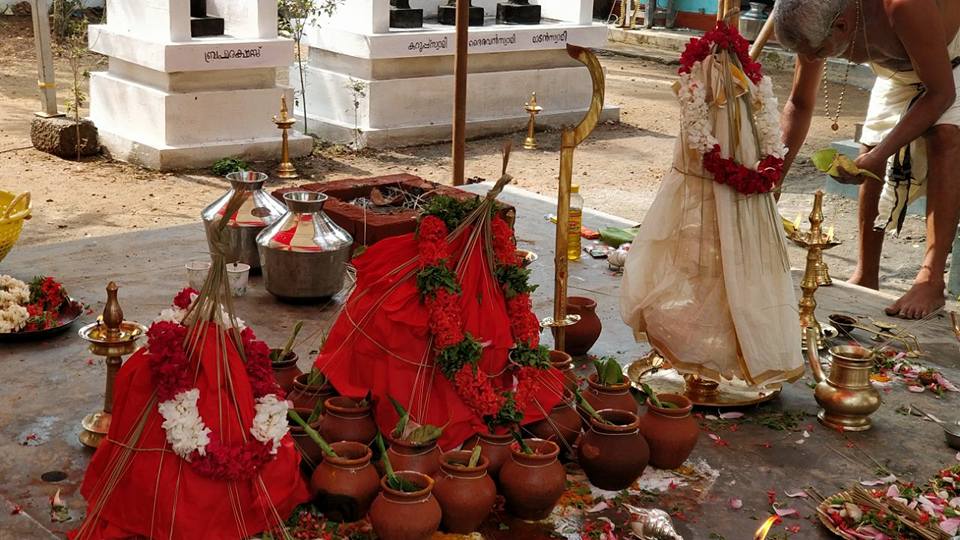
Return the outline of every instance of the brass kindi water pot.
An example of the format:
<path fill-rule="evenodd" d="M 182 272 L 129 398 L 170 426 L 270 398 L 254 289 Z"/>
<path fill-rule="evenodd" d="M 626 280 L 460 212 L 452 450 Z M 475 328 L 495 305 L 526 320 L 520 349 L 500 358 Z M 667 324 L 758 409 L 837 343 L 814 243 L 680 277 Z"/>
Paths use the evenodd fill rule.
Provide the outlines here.
<path fill-rule="evenodd" d="M 806 337 L 808 341 L 807 356 L 813 375 L 818 383 L 815 389 L 815 399 L 822 409 L 818 414 L 819 421 L 826 426 L 843 431 L 864 431 L 870 429 L 871 423 L 869 416 L 879 408 L 881 403 L 880 395 L 869 379 L 875 359 L 874 351 L 855 345 L 833 346 L 829 350 L 832 365 L 828 376 L 823 373 L 816 345 L 818 336 L 816 328 L 808 327 L 806 331 Z"/>

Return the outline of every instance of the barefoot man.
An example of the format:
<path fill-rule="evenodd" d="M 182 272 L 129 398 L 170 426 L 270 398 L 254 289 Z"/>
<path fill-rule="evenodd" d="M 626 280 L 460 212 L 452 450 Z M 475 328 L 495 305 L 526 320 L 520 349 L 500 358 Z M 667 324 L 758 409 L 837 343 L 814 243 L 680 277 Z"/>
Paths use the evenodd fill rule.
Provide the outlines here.
<path fill-rule="evenodd" d="M 840 182 L 859 184 L 859 260 L 850 282 L 877 289 L 884 229 L 892 225 L 901 225 L 908 199 L 927 193 L 926 252 L 912 288 L 885 311 L 890 315 L 914 319 L 924 317 L 944 305 L 944 276 L 946 260 L 957 231 L 960 194 L 960 104 L 956 99 L 960 78 L 960 0 L 777 0 L 773 15 L 778 41 L 799 54 L 792 91 L 783 111 L 784 143 L 790 149 L 785 161 L 788 169 L 808 133 L 826 58 L 841 57 L 855 63 L 868 62 L 877 75 L 861 140 L 863 146 L 856 166 L 887 180 L 883 183 L 861 176 L 844 175 Z M 836 129 L 843 95 L 830 96 L 825 90 L 825 98 Z"/>

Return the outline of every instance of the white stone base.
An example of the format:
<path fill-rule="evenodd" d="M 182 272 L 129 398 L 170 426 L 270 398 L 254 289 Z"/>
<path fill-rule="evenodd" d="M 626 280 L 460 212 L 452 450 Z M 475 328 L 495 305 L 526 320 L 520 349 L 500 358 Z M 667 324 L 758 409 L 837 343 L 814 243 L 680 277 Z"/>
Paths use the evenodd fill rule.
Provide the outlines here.
<path fill-rule="evenodd" d="M 134 141 L 121 135 L 100 129 L 99 138 L 102 145 L 108 149 L 111 158 L 139 165 L 150 169 L 165 170 L 204 168 L 224 157 L 240 157 L 248 161 L 267 160 L 279 160 L 281 153 L 281 136 L 276 137 L 218 142 L 185 146 L 157 146 L 146 143 Z M 313 138 L 291 131 L 289 139 L 289 151 L 292 158 L 307 155 L 312 151 Z"/>
<path fill-rule="evenodd" d="M 372 147 L 377 148 L 406 146 L 449 141 L 452 136 L 452 124 L 449 120 L 445 123 L 364 130 L 357 136 L 353 125 L 338 124 L 330 120 L 314 116 L 308 111 L 310 118 L 310 131 L 319 138 L 334 143 L 354 145 L 356 135 L 361 147 Z M 468 121 L 466 137 L 470 139 L 516 132 L 527 128 L 528 115 L 503 118 Z M 537 128 L 544 127 L 560 128 L 575 125 L 584 118 L 585 110 L 555 113 L 541 113 L 537 118 Z M 619 121 L 620 107 L 604 107 L 599 121 Z"/>

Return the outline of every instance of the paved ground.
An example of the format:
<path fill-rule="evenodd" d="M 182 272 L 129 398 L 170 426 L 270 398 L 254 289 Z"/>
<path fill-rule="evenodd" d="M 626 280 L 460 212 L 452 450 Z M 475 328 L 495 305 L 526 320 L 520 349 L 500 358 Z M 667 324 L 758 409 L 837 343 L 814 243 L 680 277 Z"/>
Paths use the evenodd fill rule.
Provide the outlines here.
<path fill-rule="evenodd" d="M 720 475 L 708 490 L 692 493 L 668 491 L 659 495 L 658 504 L 674 513 L 678 530 L 689 540 L 748 538 L 770 511 L 767 492 L 774 491 L 784 503 L 796 507 L 804 518 L 786 520 L 769 538 L 830 538 L 823 528 L 809 520 L 812 510 L 800 500 L 787 499 L 782 492 L 811 485 L 827 495 L 862 479 L 877 478 L 875 459 L 904 478 L 922 479 L 955 460 L 935 425 L 895 413 L 896 408 L 912 401 L 944 419 L 954 419 L 959 398 L 952 394 L 938 400 L 928 393 L 912 394 L 899 384 L 883 395 L 885 403 L 875 417 L 875 429 L 863 434 L 841 434 L 821 427 L 812 416 L 817 411 L 808 378 L 786 387 L 778 400 L 746 410 L 748 421 L 722 425 L 707 423 L 704 429 L 719 435 L 728 445 L 720 446 L 703 436 L 692 458 L 704 461 Z M 0 471 L 0 540 L 53 538 L 77 523 L 51 524 L 47 498 L 60 488 L 76 519 L 82 515 L 83 503 L 77 489 L 90 453 L 77 443 L 80 418 L 101 406 L 104 366 L 89 354 L 73 331 L 45 342 L 0 345 Z M 4 263 L 4 271 L 23 276 L 42 271 L 60 277 L 75 296 L 90 304 L 95 314 L 102 310 L 103 288 L 110 279 L 120 283 L 120 299 L 128 318 L 148 323 L 185 282 L 183 263 L 202 256 L 204 242 L 200 226 L 195 224 L 16 249 Z M 618 277 L 607 270 L 605 262 L 586 259 L 571 265 L 571 291 L 597 298 L 605 329 L 593 353 L 618 355 L 626 364 L 646 351 L 646 346 L 636 344 L 617 314 Z M 521 246 L 539 252 L 541 259 L 533 265 L 534 281 L 542 286 L 534 298 L 538 315 L 550 314 L 552 288 L 552 226 L 541 218 L 553 208 L 551 202 L 527 193 L 508 190 L 502 198 L 518 208 L 518 234 Z M 338 306 L 291 306 L 277 303 L 255 279 L 248 295 L 237 303 L 239 313 L 270 343 L 279 343 L 295 319 L 307 320 L 306 335 L 327 327 Z M 940 367 L 948 378 L 960 381 L 960 352 L 942 316 L 917 330 L 930 357 L 924 361 Z M 887 299 L 871 291 L 837 286 L 818 293 L 821 320 L 834 310 L 878 317 Z M 797 431 L 773 431 L 748 420 L 781 412 L 806 415 Z M 40 474 L 53 469 L 67 472 L 67 480 L 54 484 L 41 481 Z M 587 222 L 596 227 L 624 222 L 587 212 Z M 315 339 L 298 346 L 304 368 Z M 728 507 L 729 498 L 741 498 L 745 506 L 736 512 Z M 787 527 L 800 527 L 796 533 L 787 532 Z M 24 511 L 10 514 L 16 505 Z"/>

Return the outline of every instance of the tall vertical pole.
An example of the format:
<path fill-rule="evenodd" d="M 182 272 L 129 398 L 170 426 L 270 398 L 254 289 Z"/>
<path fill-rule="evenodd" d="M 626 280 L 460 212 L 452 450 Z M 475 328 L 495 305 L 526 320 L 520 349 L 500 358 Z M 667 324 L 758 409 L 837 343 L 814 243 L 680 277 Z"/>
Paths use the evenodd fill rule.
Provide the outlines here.
<path fill-rule="evenodd" d="M 38 87 L 42 110 L 34 114 L 41 117 L 51 117 L 64 116 L 57 110 L 57 104 L 54 65 L 51 47 L 51 35 L 49 19 L 49 5 L 48 0 L 30 0 L 30 3 L 38 65 Z"/>
<path fill-rule="evenodd" d="M 455 60 L 455 85 L 452 140 L 453 185 L 457 186 L 465 184 L 465 142 L 467 87 L 467 77 L 469 10 L 470 4 L 469 0 L 456 0 L 456 37 Z"/>

